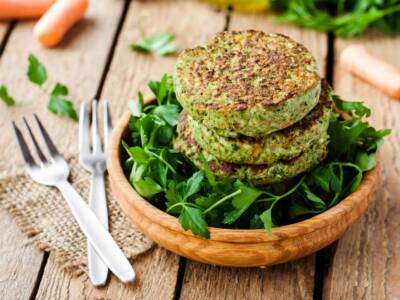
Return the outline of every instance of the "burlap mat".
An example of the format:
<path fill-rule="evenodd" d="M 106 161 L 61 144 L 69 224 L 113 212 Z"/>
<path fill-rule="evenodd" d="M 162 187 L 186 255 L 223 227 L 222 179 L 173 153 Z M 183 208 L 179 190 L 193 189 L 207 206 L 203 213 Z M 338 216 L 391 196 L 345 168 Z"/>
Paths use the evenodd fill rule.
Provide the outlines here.
<path fill-rule="evenodd" d="M 70 271 L 77 275 L 87 272 L 87 244 L 86 239 L 80 230 L 60 192 L 55 188 L 43 186 L 33 182 L 27 174 L 22 174 L 0 180 L 0 207 L 8 211 L 15 220 L 21 231 L 28 239 L 29 243 L 41 250 L 55 253 L 56 260 L 62 268 Z M 147 238 L 136 228 L 131 224 L 118 205 L 107 182 L 107 191 L 109 215 L 110 232 L 127 257 L 132 260 L 140 254 L 148 250 L 153 246 L 153 242 Z M 87 200 L 90 186 L 90 174 L 80 167 L 76 158 L 70 158 L 69 163 L 71 170 L 70 181 L 80 194 Z"/>

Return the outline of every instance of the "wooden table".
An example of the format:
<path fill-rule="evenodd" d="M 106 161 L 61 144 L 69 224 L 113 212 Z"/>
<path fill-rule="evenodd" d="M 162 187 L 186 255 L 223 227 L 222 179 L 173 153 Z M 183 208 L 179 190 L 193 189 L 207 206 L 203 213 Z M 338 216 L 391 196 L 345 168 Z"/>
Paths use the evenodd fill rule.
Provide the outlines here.
<path fill-rule="evenodd" d="M 114 120 L 127 109 L 127 101 L 140 90 L 145 90 L 148 79 L 159 79 L 164 72 L 171 72 L 175 57 L 154 57 L 132 52 L 128 46 L 138 38 L 142 29 L 146 34 L 166 30 L 176 34 L 180 48 L 193 46 L 204 41 L 215 33 L 224 29 L 256 29 L 286 33 L 307 46 L 315 55 L 320 65 L 321 73 L 325 75 L 338 93 L 351 99 L 364 99 L 373 110 L 372 123 L 379 128 L 388 127 L 394 130 L 382 149 L 383 168 L 379 189 L 366 215 L 335 244 L 313 255 L 295 262 L 263 269 L 244 269 L 222 268 L 205 265 L 181 258 L 158 247 L 136 259 L 134 265 L 139 278 L 134 285 L 125 286 L 113 277 L 106 288 L 94 289 L 86 277 L 72 277 L 57 266 L 53 254 L 48 255 L 29 246 L 10 217 L 4 211 L 0 213 L 0 299 L 229 299 L 398 299 L 400 295 L 400 205 L 398 201 L 400 194 L 400 163 L 396 156 L 400 149 L 400 102 L 387 97 L 342 70 L 336 62 L 339 53 L 346 45 L 356 42 L 364 43 L 371 52 L 400 67 L 400 38 L 387 38 L 376 33 L 367 35 L 361 39 L 349 40 L 336 39 L 332 36 L 291 26 L 274 24 L 264 15 L 242 15 L 236 12 L 218 11 L 207 5 L 190 1 L 147 1 L 97 0 L 92 2 L 86 19 L 72 31 L 58 48 L 51 50 L 41 49 L 32 38 L 33 22 L 0 22 L 0 83 L 6 84 L 17 99 L 24 103 L 12 108 L 1 107 L 0 126 L 2 130 L 0 175 L 10 174 L 22 167 L 20 157 L 15 155 L 16 149 L 9 122 L 36 111 L 51 127 L 51 132 L 63 153 L 77 153 L 77 124 L 49 113 L 46 108 L 46 97 L 25 79 L 28 52 L 33 52 L 47 67 L 51 82 L 60 81 L 69 86 L 76 107 L 83 101 L 94 97 L 110 99 Z"/>

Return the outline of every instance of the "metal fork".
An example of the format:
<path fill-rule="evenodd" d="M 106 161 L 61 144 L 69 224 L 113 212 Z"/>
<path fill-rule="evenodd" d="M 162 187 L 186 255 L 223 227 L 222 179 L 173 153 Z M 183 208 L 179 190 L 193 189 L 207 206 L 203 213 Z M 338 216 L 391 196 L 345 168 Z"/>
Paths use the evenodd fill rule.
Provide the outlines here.
<path fill-rule="evenodd" d="M 89 207 L 78 193 L 68 181 L 69 172 L 69 168 L 67 163 L 58 151 L 38 117 L 34 115 L 45 145 L 46 144 L 50 157 L 48 159 L 41 149 L 28 123 L 24 117 L 24 121 L 40 162 L 36 163 L 21 132 L 13 121 L 13 125 L 21 153 L 26 165 L 27 172 L 31 176 L 33 180 L 41 184 L 56 187 L 61 191 L 72 213 L 81 229 L 100 257 L 110 270 L 123 282 L 131 282 L 135 279 L 135 274 L 131 265 L 102 223 L 98 219 Z"/>
<path fill-rule="evenodd" d="M 97 100 L 92 100 L 92 148 L 90 145 L 90 118 L 86 102 L 82 103 L 80 111 L 79 128 L 79 160 L 81 165 L 92 174 L 91 179 L 91 183 L 89 199 L 89 206 L 102 223 L 104 227 L 108 230 L 108 216 L 106 194 L 104 180 L 104 173 L 106 169 L 106 161 L 105 150 L 110 132 L 112 128 L 108 102 L 104 101 L 104 149 L 102 149 L 101 140 L 99 132 L 97 117 Z M 95 286 L 104 285 L 107 279 L 108 271 L 107 267 L 99 257 L 89 242 L 88 244 L 88 267 L 90 280 Z"/>

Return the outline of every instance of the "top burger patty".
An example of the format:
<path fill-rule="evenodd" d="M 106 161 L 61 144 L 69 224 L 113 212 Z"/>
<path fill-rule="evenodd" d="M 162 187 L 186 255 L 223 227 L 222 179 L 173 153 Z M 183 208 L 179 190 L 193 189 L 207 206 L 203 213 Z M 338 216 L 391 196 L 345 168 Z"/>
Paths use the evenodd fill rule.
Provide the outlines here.
<path fill-rule="evenodd" d="M 194 119 L 201 122 L 204 126 L 214 129 L 222 136 L 234 136 L 238 133 L 246 136 L 257 137 L 264 136 L 287 127 L 300 120 L 312 110 L 318 101 L 321 88 L 316 61 L 307 49 L 302 45 L 283 35 L 277 34 L 268 34 L 257 31 L 246 31 L 240 32 L 233 31 L 221 33 L 209 41 L 205 47 L 197 47 L 183 51 L 178 58 L 174 74 L 174 83 L 177 97 L 184 108 Z"/>

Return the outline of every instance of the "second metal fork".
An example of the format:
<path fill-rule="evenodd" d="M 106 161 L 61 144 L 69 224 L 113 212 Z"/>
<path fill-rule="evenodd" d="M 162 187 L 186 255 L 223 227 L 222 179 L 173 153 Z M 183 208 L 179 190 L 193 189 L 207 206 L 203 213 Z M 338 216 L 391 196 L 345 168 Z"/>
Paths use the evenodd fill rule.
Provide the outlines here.
<path fill-rule="evenodd" d="M 108 231 L 108 215 L 106 195 L 104 177 L 104 173 L 106 169 L 106 164 L 105 149 L 107 145 L 108 137 L 111 130 L 111 119 L 109 111 L 108 102 L 104 102 L 104 147 L 102 147 L 98 123 L 97 112 L 97 100 L 91 102 L 92 110 L 92 123 L 91 127 L 92 141 L 90 144 L 90 114 L 87 108 L 87 103 L 84 102 L 81 106 L 80 114 L 79 133 L 79 160 L 81 165 L 92 174 L 91 179 L 91 184 L 89 198 L 89 206 Z M 108 271 L 107 267 L 100 258 L 90 243 L 88 243 L 88 267 L 90 279 L 93 285 L 97 286 L 104 285 L 107 279 Z"/>

